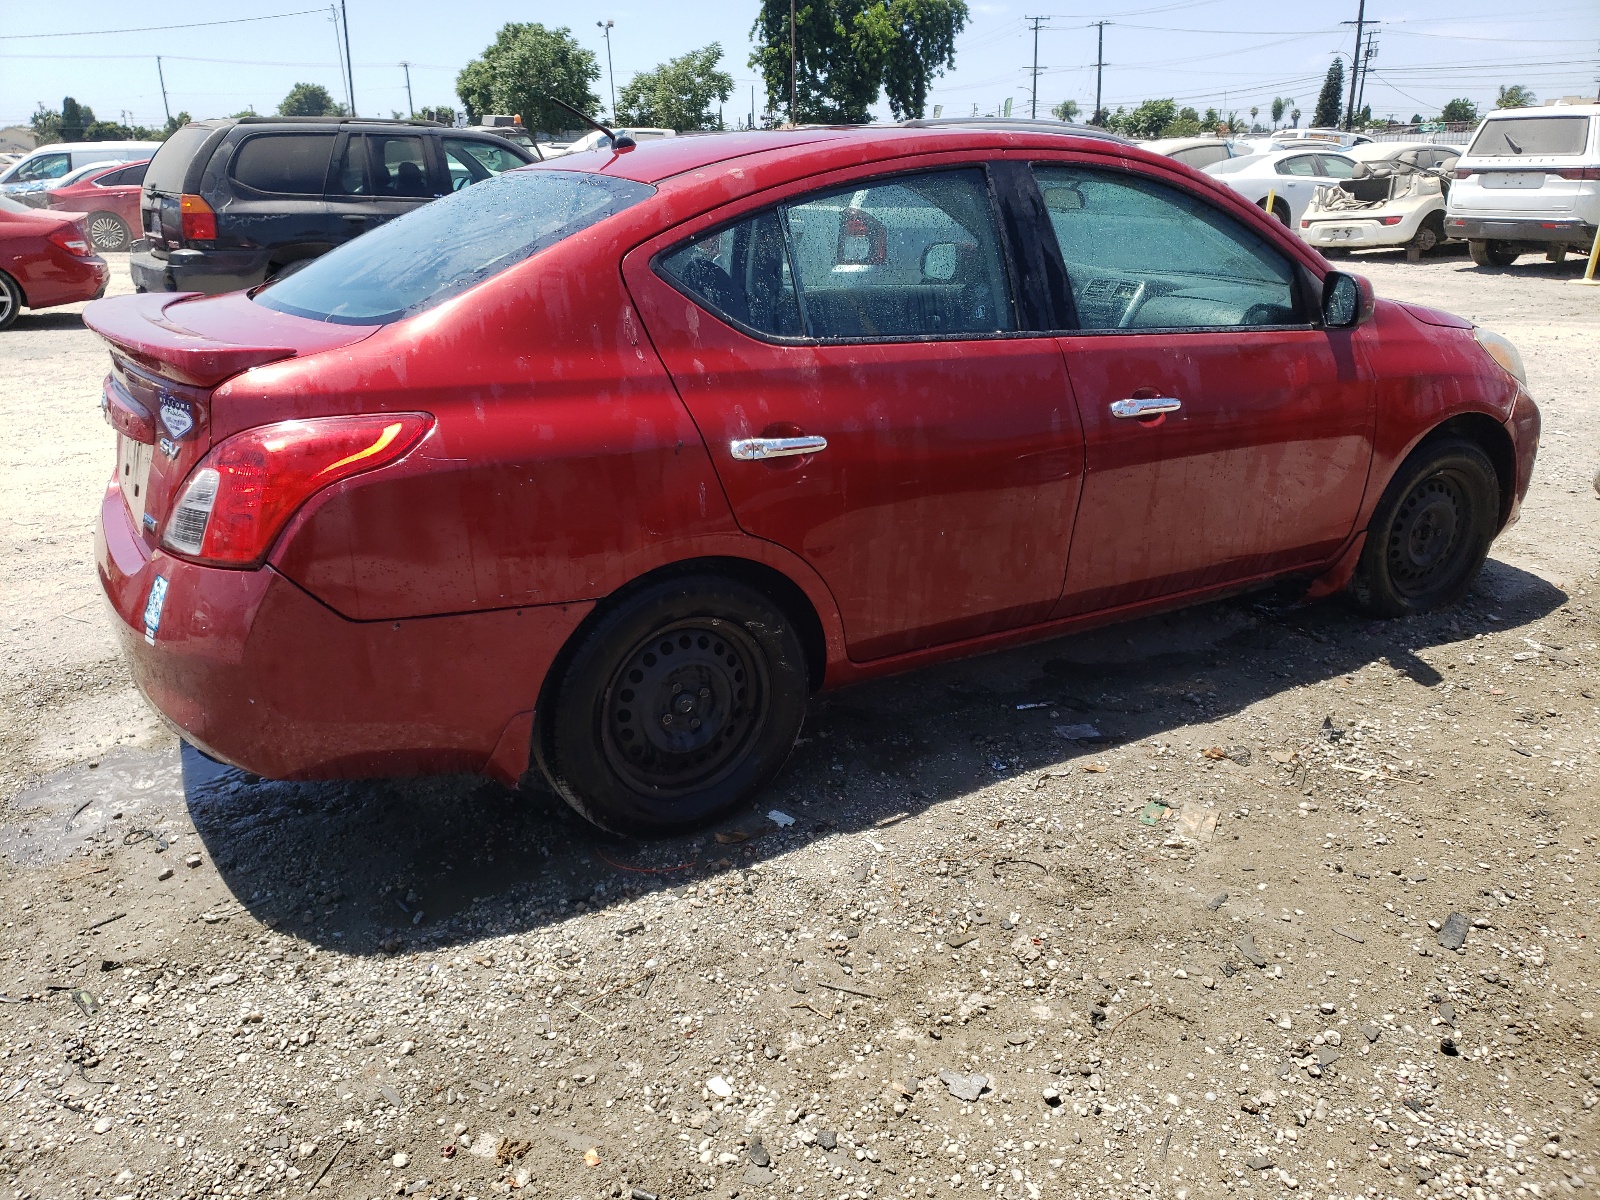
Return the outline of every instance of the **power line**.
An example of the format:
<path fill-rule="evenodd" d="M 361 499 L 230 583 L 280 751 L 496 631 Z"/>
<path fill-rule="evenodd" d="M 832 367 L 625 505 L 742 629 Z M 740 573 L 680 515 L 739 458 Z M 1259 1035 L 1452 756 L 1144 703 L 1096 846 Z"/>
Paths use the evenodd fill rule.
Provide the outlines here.
<path fill-rule="evenodd" d="M 321 8 L 268 15 L 149 27 L 141 27 L 107 30 L 77 31 L 54 33 L 0 35 L 0 40 L 25 40 L 45 38 L 114 35 L 139 32 L 162 31 L 208 27 L 280 19 L 305 15 L 320 14 Z"/>

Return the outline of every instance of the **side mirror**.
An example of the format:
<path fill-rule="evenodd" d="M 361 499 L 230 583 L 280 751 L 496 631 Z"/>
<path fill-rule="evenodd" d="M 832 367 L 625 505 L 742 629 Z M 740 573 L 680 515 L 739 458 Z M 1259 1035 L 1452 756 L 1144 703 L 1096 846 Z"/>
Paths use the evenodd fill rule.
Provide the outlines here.
<path fill-rule="evenodd" d="M 934 243 L 926 247 L 921 257 L 921 272 L 924 282 L 947 283 L 956 279 L 959 263 L 959 254 L 957 246 L 952 243 Z"/>
<path fill-rule="evenodd" d="M 1349 329 L 1358 327 L 1370 319 L 1374 312 L 1375 296 L 1371 283 L 1364 277 L 1334 271 L 1328 273 L 1323 280 L 1322 314 L 1324 327 L 1331 329 Z"/>
<path fill-rule="evenodd" d="M 1084 196 L 1078 188 L 1067 185 L 1057 185 L 1043 188 L 1042 192 L 1046 208 L 1054 212 L 1077 211 L 1085 208 Z"/>

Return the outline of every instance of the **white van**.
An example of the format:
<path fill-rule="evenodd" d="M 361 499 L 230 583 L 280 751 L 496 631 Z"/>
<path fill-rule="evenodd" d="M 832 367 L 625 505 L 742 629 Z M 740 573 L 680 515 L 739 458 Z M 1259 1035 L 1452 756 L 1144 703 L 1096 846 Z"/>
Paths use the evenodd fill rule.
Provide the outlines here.
<path fill-rule="evenodd" d="M 1600 225 L 1600 103 L 1563 104 L 1496 111 L 1483 121 L 1466 152 L 1457 160 L 1448 202 L 1446 231 L 1450 237 L 1468 240 L 1473 261 L 1480 266 L 1508 266 L 1522 253 L 1545 250 L 1556 261 L 1570 248 L 1588 251 Z"/>
<path fill-rule="evenodd" d="M 77 168 L 96 162 L 134 161 L 150 158 L 162 143 L 149 141 L 107 141 L 95 142 L 54 143 L 34 150 L 0 173 L 0 186 L 60 179 Z"/>

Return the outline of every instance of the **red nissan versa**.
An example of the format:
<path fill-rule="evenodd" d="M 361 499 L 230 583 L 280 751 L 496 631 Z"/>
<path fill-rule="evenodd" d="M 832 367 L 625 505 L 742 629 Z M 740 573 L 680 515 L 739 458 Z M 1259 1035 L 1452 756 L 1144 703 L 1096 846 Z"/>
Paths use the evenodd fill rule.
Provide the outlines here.
<path fill-rule="evenodd" d="M 103 294 L 109 281 L 109 266 L 95 254 L 80 224 L 85 214 L 40 211 L 0 195 L 0 331 L 14 324 L 22 308 L 39 309 L 93 300 Z"/>
<path fill-rule="evenodd" d="M 1191 169 L 1108 138 L 898 126 L 709 136 L 573 155 L 508 173 L 414 211 L 259 289 L 212 298 L 150 294 L 99 301 L 86 319 L 113 347 L 103 406 L 118 433 L 118 465 L 102 504 L 98 567 L 139 686 L 184 736 L 211 755 L 274 778 L 481 772 L 512 782 L 535 762 L 573 807 L 607 829 L 638 834 L 691 825 L 758 794 L 786 761 L 811 691 L 1203 600 L 1287 576 L 1394 617 L 1459 599 L 1527 490 L 1540 424 L 1517 353 L 1504 339 L 1448 314 L 1381 300 L 1245 200 Z"/>

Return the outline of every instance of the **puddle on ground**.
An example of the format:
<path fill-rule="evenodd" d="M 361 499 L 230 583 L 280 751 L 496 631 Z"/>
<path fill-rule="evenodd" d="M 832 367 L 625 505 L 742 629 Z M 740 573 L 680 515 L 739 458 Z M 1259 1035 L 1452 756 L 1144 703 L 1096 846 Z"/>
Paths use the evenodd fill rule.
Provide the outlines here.
<path fill-rule="evenodd" d="M 177 749 L 158 752 L 120 746 L 93 760 L 58 771 L 12 801 L 8 820 L 0 830 L 0 856 L 17 865 L 40 866 L 58 862 L 126 837 L 143 828 L 155 839 L 164 836 L 159 826 L 182 811 L 184 793 L 183 766 Z"/>

